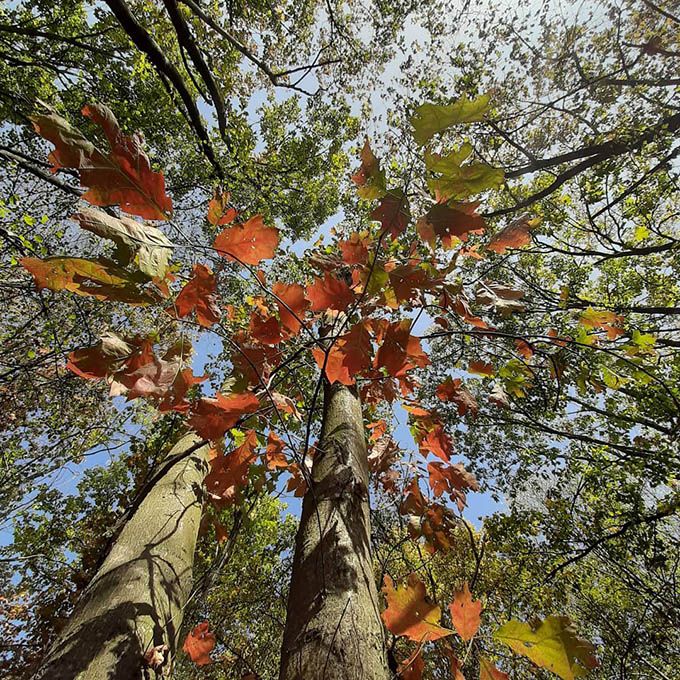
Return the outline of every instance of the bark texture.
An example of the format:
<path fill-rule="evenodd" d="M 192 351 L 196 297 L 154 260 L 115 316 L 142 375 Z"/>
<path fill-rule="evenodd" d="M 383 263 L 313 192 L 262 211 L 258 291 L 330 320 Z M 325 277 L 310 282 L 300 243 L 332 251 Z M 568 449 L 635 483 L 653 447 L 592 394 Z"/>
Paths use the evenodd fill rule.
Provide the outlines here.
<path fill-rule="evenodd" d="M 324 414 L 320 446 L 313 460 L 312 486 L 304 498 L 300 525 L 297 536 L 279 680 L 386 680 L 389 676 L 385 654 L 384 634 L 371 558 L 368 484 L 369 470 L 360 402 L 355 389 L 336 384 L 324 387 Z"/>
<path fill-rule="evenodd" d="M 122 530 L 101 567 L 85 591 L 66 627 L 48 654 L 35 678 L 47 680 L 137 680 L 143 677 L 143 654 L 153 646 L 166 644 L 174 656 L 184 606 L 191 589 L 193 561 L 202 508 L 202 483 L 207 470 L 208 445 L 205 445 L 187 457 L 176 462 L 155 484 Z M 201 441 L 195 434 L 188 434 L 176 444 L 169 455 L 175 457 Z"/>

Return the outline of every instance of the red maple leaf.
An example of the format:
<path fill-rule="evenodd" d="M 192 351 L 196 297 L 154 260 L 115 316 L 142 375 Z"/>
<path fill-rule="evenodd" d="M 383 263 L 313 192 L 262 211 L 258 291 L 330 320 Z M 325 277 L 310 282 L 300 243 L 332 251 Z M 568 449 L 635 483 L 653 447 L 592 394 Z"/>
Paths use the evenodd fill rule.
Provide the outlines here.
<path fill-rule="evenodd" d="M 441 237 L 443 248 L 450 248 L 456 240 L 467 240 L 468 233 L 482 233 L 486 226 L 483 218 L 474 211 L 479 206 L 478 202 L 473 203 L 456 202 L 452 203 L 437 203 L 422 217 L 417 221 L 417 230 L 422 239 L 434 249 L 435 243 L 435 235 Z"/>
<path fill-rule="evenodd" d="M 180 292 L 175 302 L 174 308 L 178 317 L 183 318 L 187 316 L 195 309 L 198 322 L 201 326 L 208 327 L 220 320 L 221 313 L 216 304 L 216 298 L 214 294 L 217 287 L 217 281 L 208 268 L 199 263 L 193 266 L 193 276 Z M 167 311 L 173 312 L 172 308 Z"/>
<path fill-rule="evenodd" d="M 202 398 L 192 410 L 192 414 L 188 424 L 203 438 L 209 440 L 216 440 L 223 436 L 226 431 L 234 426 L 242 415 L 258 410 L 260 400 L 251 392 L 245 392 L 240 394 L 234 394 L 227 397 L 217 393 L 215 398 Z"/>
<path fill-rule="evenodd" d="M 340 311 L 344 311 L 354 300 L 354 293 L 345 282 L 338 279 L 326 272 L 323 280 L 317 278 L 312 285 L 307 288 L 307 297 L 311 302 L 311 309 L 314 311 L 325 311 L 330 309 Z"/>
<path fill-rule="evenodd" d="M 352 233 L 348 241 L 344 241 L 337 243 L 342 253 L 344 262 L 348 265 L 357 264 L 364 264 L 368 258 L 368 245 L 370 242 L 370 238 L 362 238 L 360 234 L 356 233 Z"/>
<path fill-rule="evenodd" d="M 267 445 L 265 453 L 265 459 L 269 469 L 283 468 L 287 468 L 289 464 L 287 458 L 283 452 L 285 444 L 274 432 L 270 432 L 268 435 Z"/>
<path fill-rule="evenodd" d="M 390 190 L 385 196 L 381 198 L 379 203 L 370 215 L 370 219 L 381 222 L 382 232 L 389 232 L 393 240 L 396 238 L 407 228 L 411 216 L 408 201 L 402 190 Z"/>
<path fill-rule="evenodd" d="M 507 248 L 517 248 L 529 244 L 531 240 L 530 230 L 538 226 L 538 221 L 529 219 L 526 214 L 507 225 L 499 232 L 493 236 L 487 246 L 488 249 L 500 254 L 504 254 Z"/>
<path fill-rule="evenodd" d="M 454 401 L 458 407 L 458 414 L 463 417 L 469 410 L 474 417 L 476 417 L 479 407 L 475 399 L 459 378 L 453 379 L 449 376 L 439 385 L 435 395 L 443 401 Z"/>
<path fill-rule="evenodd" d="M 244 441 L 240 446 L 226 454 L 215 457 L 211 461 L 211 469 L 205 480 L 206 489 L 212 498 L 220 504 L 230 504 L 234 499 L 238 488 L 246 485 L 250 466 L 256 459 L 257 436 L 254 430 L 249 430 L 246 434 Z"/>
<path fill-rule="evenodd" d="M 301 328 L 305 313 L 310 303 L 305 297 L 305 292 L 303 287 L 297 283 L 289 284 L 281 282 L 276 282 L 272 289 L 273 294 L 281 300 L 277 302 L 282 327 L 292 335 L 296 335 Z"/>
<path fill-rule="evenodd" d="M 456 589 L 454 596 L 454 601 L 449 607 L 453 624 L 456 631 L 465 642 L 471 639 L 476 635 L 481 623 L 480 615 L 482 608 L 482 602 L 473 600 L 466 581 L 460 590 Z"/>
<path fill-rule="evenodd" d="M 422 349 L 419 339 L 410 335 L 410 320 L 406 319 L 400 322 L 384 323 L 378 338 L 378 343 L 382 339 L 382 343 L 376 355 L 375 368 L 385 367 L 390 375 L 394 377 L 401 377 L 409 370 L 415 367 L 424 367 L 430 363 L 428 357 Z"/>
<path fill-rule="evenodd" d="M 278 228 L 263 225 L 263 215 L 256 215 L 242 224 L 236 224 L 223 230 L 214 240 L 213 246 L 219 254 L 232 261 L 237 260 L 245 264 L 258 265 L 262 260 L 273 258 L 279 241 Z"/>
<path fill-rule="evenodd" d="M 426 452 L 430 452 L 444 461 L 448 463 L 453 452 L 453 447 L 451 438 L 445 432 L 441 424 L 437 424 L 434 428 L 429 431 L 418 443 L 421 453 Z"/>
<path fill-rule="evenodd" d="M 207 218 L 208 222 L 217 226 L 222 226 L 230 223 L 236 218 L 237 214 L 236 210 L 227 206 L 231 197 L 229 192 L 224 192 L 216 187 L 213 199 L 209 202 Z"/>
<path fill-rule="evenodd" d="M 256 341 L 268 345 L 276 345 L 282 340 L 280 326 L 278 320 L 274 317 L 265 318 L 255 311 L 251 313 L 249 326 L 250 330 L 250 337 Z"/>
<path fill-rule="evenodd" d="M 189 634 L 186 639 L 184 644 L 183 649 L 190 657 L 192 661 L 198 665 L 205 665 L 213 663 L 209 655 L 215 644 L 215 634 L 208 632 L 210 624 L 206 621 L 197 625 Z"/>
<path fill-rule="evenodd" d="M 54 113 L 35 116 L 32 120 L 36 132 L 54 144 L 55 148 L 48 156 L 53 165 L 52 172 L 56 172 L 59 168 L 74 168 L 80 172 L 81 186 L 90 188 L 82 198 L 97 206 L 120 205 L 123 211 L 146 219 L 165 220 L 172 214 L 172 202 L 165 192 L 165 183 L 163 175 L 152 171 L 149 159 L 143 150 L 143 140 L 138 132 L 129 137 L 123 135 L 112 111 L 104 105 L 96 104 L 83 107 L 82 113 L 103 129 L 111 147 L 110 153 L 102 153 L 64 119 Z"/>

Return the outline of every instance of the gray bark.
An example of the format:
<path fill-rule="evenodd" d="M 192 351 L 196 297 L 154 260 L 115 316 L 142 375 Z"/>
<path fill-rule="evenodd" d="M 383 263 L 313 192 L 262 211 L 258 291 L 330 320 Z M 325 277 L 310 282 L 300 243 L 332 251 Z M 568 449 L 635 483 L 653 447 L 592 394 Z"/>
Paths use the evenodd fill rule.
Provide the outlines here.
<path fill-rule="evenodd" d="M 335 384 L 324 387 L 324 414 L 320 445 L 313 461 L 312 477 L 313 483 L 304 498 L 300 525 L 297 536 L 279 680 L 385 680 L 389 677 L 385 653 L 385 643 L 370 548 L 369 494 L 368 490 L 369 470 L 360 401 L 354 389 Z"/>
<path fill-rule="evenodd" d="M 152 488 L 123 528 L 102 565 L 84 592 L 65 628 L 49 652 L 35 678 L 47 680 L 137 680 L 143 677 L 143 654 L 154 646 L 165 644 L 174 656 L 184 607 L 191 589 L 193 561 L 202 507 L 202 483 L 207 470 L 208 445 L 206 445 L 172 465 Z M 176 457 L 201 441 L 194 433 L 187 435 L 176 444 L 169 455 Z"/>

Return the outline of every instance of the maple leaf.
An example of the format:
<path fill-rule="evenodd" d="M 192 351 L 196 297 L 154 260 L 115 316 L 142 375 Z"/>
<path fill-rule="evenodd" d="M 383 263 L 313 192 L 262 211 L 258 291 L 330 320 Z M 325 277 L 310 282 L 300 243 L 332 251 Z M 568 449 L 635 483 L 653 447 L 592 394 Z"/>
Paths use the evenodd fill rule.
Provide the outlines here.
<path fill-rule="evenodd" d="M 257 311 L 251 313 L 249 326 L 250 332 L 250 337 L 256 341 L 268 345 L 277 345 L 282 339 L 280 326 L 278 321 L 275 317 L 263 318 Z"/>
<path fill-rule="evenodd" d="M 431 363 L 422 348 L 419 339 L 410 335 L 411 321 L 407 319 L 400 322 L 385 323 L 377 339 L 381 343 L 375 358 L 375 368 L 385 367 L 389 374 L 393 377 L 403 376 L 407 371 L 415 367 L 423 367 Z"/>
<path fill-rule="evenodd" d="M 437 461 L 428 463 L 428 469 L 430 485 L 436 498 L 440 497 L 444 492 L 448 493 L 453 501 L 455 501 L 461 511 L 466 506 L 466 497 L 465 492 L 469 489 L 477 491 L 479 487 L 476 479 L 473 474 L 467 472 L 462 464 L 446 465 Z"/>
<path fill-rule="evenodd" d="M 344 262 L 348 265 L 357 264 L 364 264 L 368 258 L 368 245 L 370 242 L 370 238 L 363 238 L 357 232 L 351 234 L 349 240 L 337 243 L 342 253 Z"/>
<path fill-rule="evenodd" d="M 163 175 L 152 171 L 149 159 L 142 149 L 143 141 L 140 133 L 135 133 L 130 138 L 123 135 L 111 110 L 104 105 L 98 104 L 84 107 L 82 113 L 103 129 L 111 147 L 110 154 L 102 153 L 64 119 L 53 113 L 31 117 L 36 133 L 54 144 L 55 148 L 48 156 L 53 165 L 52 173 L 63 167 L 79 170 L 81 185 L 90 189 L 81 197 L 96 206 L 120 205 L 123 211 L 146 219 L 167 220 L 172 213 L 172 203 L 165 193 L 165 183 Z"/>
<path fill-rule="evenodd" d="M 422 239 L 433 248 L 435 247 L 435 235 L 440 237 L 444 248 L 451 248 L 454 243 L 454 239 L 466 241 L 469 233 L 483 233 L 486 225 L 481 215 L 475 212 L 480 203 L 476 202 L 472 203 L 453 202 L 451 203 L 437 203 L 423 216 L 418 219 L 417 230 Z"/>
<path fill-rule="evenodd" d="M 262 260 L 273 258 L 279 242 L 279 232 L 274 226 L 264 226 L 262 215 L 256 215 L 245 222 L 228 227 L 215 238 L 213 245 L 217 252 L 228 260 L 240 262 L 251 265 L 258 265 Z"/>
<path fill-rule="evenodd" d="M 391 190 L 382 198 L 379 203 L 369 216 L 371 220 L 379 221 L 382 227 L 381 233 L 389 232 L 392 238 L 395 239 L 406 229 L 411 216 L 408 201 L 402 190 Z"/>
<path fill-rule="evenodd" d="M 107 331 L 102 334 L 100 341 L 97 345 L 73 351 L 69 354 L 66 368 L 83 378 L 98 380 L 117 370 L 113 367 L 120 366 L 121 362 L 132 358 L 139 348 L 129 341 Z"/>
<path fill-rule="evenodd" d="M 218 226 L 222 226 L 231 223 L 236 218 L 237 214 L 236 210 L 228 206 L 231 196 L 229 192 L 223 192 L 217 186 L 213 197 L 209 203 L 208 208 L 207 219 L 209 223 Z"/>
<path fill-rule="evenodd" d="M 475 374 L 483 376 L 494 376 L 494 369 L 492 365 L 483 361 L 480 360 L 476 361 L 471 361 L 467 369 L 469 373 Z"/>
<path fill-rule="evenodd" d="M 420 644 L 409 657 L 398 665 L 397 675 L 403 680 L 421 680 L 424 667 L 424 663 L 421 652 L 423 647 Z"/>
<path fill-rule="evenodd" d="M 305 292 L 303 287 L 297 283 L 289 284 L 281 282 L 276 282 L 272 289 L 273 294 L 278 298 L 277 303 L 282 327 L 292 335 L 298 334 L 302 326 L 301 322 L 310 303 L 305 297 Z"/>
<path fill-rule="evenodd" d="M 450 635 L 453 631 L 440 626 L 441 611 L 438 605 L 428 602 L 424 585 L 412 571 L 405 586 L 399 586 L 395 589 L 394 584 L 390 576 L 386 574 L 384 578 L 384 586 L 382 590 L 386 597 L 387 608 L 382 614 L 383 621 L 390 632 L 397 636 L 404 636 L 419 642 L 426 640 L 431 641 Z"/>
<path fill-rule="evenodd" d="M 91 296 L 101 300 L 112 300 L 141 305 L 149 304 L 155 300 L 148 293 L 140 291 L 130 273 L 123 269 L 103 262 L 79 258 L 57 257 L 41 258 L 23 257 L 19 263 L 33 275 L 38 290 L 45 288 L 55 291 L 67 290 L 82 296 Z"/>
<path fill-rule="evenodd" d="M 428 142 L 434 134 L 441 132 L 456 124 L 480 121 L 489 110 L 490 95 L 482 95 L 473 100 L 469 100 L 465 94 L 459 100 L 449 105 L 440 105 L 425 103 L 417 107 L 409 122 L 413 127 L 412 136 L 421 147 Z"/>
<path fill-rule="evenodd" d="M 515 344 L 517 347 L 518 352 L 528 360 L 532 358 L 534 352 L 532 346 L 526 342 L 520 339 L 515 339 Z"/>
<path fill-rule="evenodd" d="M 480 601 L 473 601 L 466 581 L 460 590 L 456 589 L 454 596 L 454 601 L 449 607 L 453 624 L 456 631 L 464 641 L 468 641 L 475 636 L 481 623 L 480 615 L 482 610 L 482 605 Z"/>
<path fill-rule="evenodd" d="M 443 401 L 454 401 L 458 407 L 458 414 L 463 417 L 469 411 L 473 417 L 476 417 L 479 407 L 477 402 L 474 397 L 462 383 L 460 378 L 453 379 L 449 376 L 439 385 L 436 392 L 436 396 Z"/>
<path fill-rule="evenodd" d="M 82 208 L 74 217 L 83 229 L 115 242 L 118 248 L 113 258 L 118 262 L 126 266 L 135 254 L 141 271 L 153 278 L 163 278 L 166 272 L 173 245 L 159 229 L 152 226 L 124 216 L 117 218 L 102 211 L 86 208 Z"/>
<path fill-rule="evenodd" d="M 288 466 L 288 472 L 292 475 L 288 480 L 286 488 L 287 492 L 293 492 L 295 497 L 303 498 L 307 490 L 307 483 L 301 469 L 299 464 L 293 463 Z"/>
<path fill-rule="evenodd" d="M 199 263 L 193 266 L 193 276 L 180 292 L 174 303 L 174 307 L 177 317 L 182 318 L 186 317 L 195 309 L 198 323 L 205 328 L 219 321 L 221 313 L 216 304 L 215 292 L 217 287 L 217 279 L 206 266 Z M 172 313 L 172 307 L 168 312 Z"/>
<path fill-rule="evenodd" d="M 446 434 L 441 424 L 437 424 L 434 428 L 429 431 L 418 443 L 420 452 L 423 456 L 427 456 L 423 451 L 432 453 L 447 463 L 448 463 L 453 452 L 453 445 L 450 436 Z"/>
<path fill-rule="evenodd" d="M 193 662 L 197 665 L 206 665 L 213 662 L 209 655 L 215 644 L 215 635 L 209 632 L 209 624 L 207 621 L 197 625 L 189 634 L 184 642 L 183 649 L 190 657 Z"/>
<path fill-rule="evenodd" d="M 247 379 L 249 384 L 259 384 L 268 378 L 271 367 L 276 365 L 280 360 L 280 353 L 276 348 L 261 344 L 253 345 L 248 335 L 244 331 L 240 331 L 233 336 L 234 349 L 230 357 L 235 372 L 242 375 Z"/>
<path fill-rule="evenodd" d="M 325 311 L 330 309 L 340 311 L 344 311 L 354 300 L 354 293 L 345 282 L 338 279 L 326 272 L 324 279 L 316 278 L 313 284 L 307 288 L 307 298 L 311 303 L 311 309 L 314 311 Z"/>
<path fill-rule="evenodd" d="M 279 410 L 289 414 L 299 421 L 302 419 L 300 413 L 297 408 L 295 401 L 289 397 L 272 390 L 269 394 L 274 403 Z"/>
<path fill-rule="evenodd" d="M 256 411 L 259 407 L 259 399 L 251 392 L 246 392 L 239 394 L 234 394 L 227 397 L 217 393 L 215 398 L 202 398 L 192 410 L 191 417 L 188 422 L 191 427 L 204 439 L 215 440 L 223 436 L 226 431 L 234 426 L 242 415 Z"/>
<path fill-rule="evenodd" d="M 190 403 L 185 399 L 189 389 L 194 385 L 198 384 L 208 378 L 208 374 L 201 376 L 194 376 L 192 368 L 188 367 L 178 372 L 170 390 L 166 394 L 163 400 L 159 403 L 158 408 L 160 412 L 164 412 L 172 410 L 184 413 L 188 412 L 190 408 Z"/>
<path fill-rule="evenodd" d="M 168 645 L 163 644 L 152 647 L 143 656 L 143 662 L 146 668 L 150 668 L 155 670 L 161 667 L 165 660 L 165 654 L 169 649 Z"/>
<path fill-rule="evenodd" d="M 219 456 L 211 460 L 211 469 L 205 480 L 206 489 L 212 498 L 217 501 L 228 504 L 233 501 L 238 488 L 246 485 L 250 466 L 256 459 L 257 436 L 254 430 L 249 430 L 246 434 L 243 442 L 240 446 L 223 456 Z"/>
<path fill-rule="evenodd" d="M 345 355 L 341 347 L 335 344 L 326 351 L 318 347 L 312 348 L 312 354 L 320 370 L 324 370 L 325 375 L 330 383 L 338 382 L 344 385 L 351 385 L 355 383 L 354 378 L 345 364 Z"/>
<path fill-rule="evenodd" d="M 390 284 L 394 293 L 397 302 L 411 301 L 417 293 L 432 288 L 433 283 L 429 278 L 426 272 L 422 267 L 407 263 L 391 270 L 388 275 Z"/>
<path fill-rule="evenodd" d="M 368 138 L 366 138 L 360 157 L 362 162 L 359 171 L 351 178 L 358 186 L 357 192 L 360 197 L 366 200 L 372 200 L 382 197 L 386 192 L 385 174 L 380 168 L 380 164 L 378 160 L 371 151 Z"/>
<path fill-rule="evenodd" d="M 371 434 L 369 438 L 370 441 L 375 441 L 379 439 L 386 432 L 387 424 L 384 420 L 380 420 L 366 425 L 366 429 L 371 430 Z"/>
<path fill-rule="evenodd" d="M 466 680 L 461 671 L 463 663 L 457 658 L 452 649 L 447 645 L 445 645 L 443 650 L 445 655 L 449 658 L 450 666 L 450 675 L 453 680 Z"/>
<path fill-rule="evenodd" d="M 268 434 L 267 444 L 265 454 L 265 458 L 269 469 L 283 468 L 287 468 L 289 464 L 287 459 L 283 452 L 285 444 L 273 431 Z"/>
<path fill-rule="evenodd" d="M 507 248 L 517 248 L 531 243 L 531 237 L 529 232 L 540 224 L 541 219 L 529 219 L 528 215 L 524 215 L 505 226 L 501 231 L 494 235 L 488 244 L 486 248 L 500 254 L 504 254 Z"/>
<path fill-rule="evenodd" d="M 509 680 L 509 675 L 499 670 L 488 660 L 483 657 L 480 657 L 480 680 Z"/>
<path fill-rule="evenodd" d="M 496 639 L 510 646 L 515 652 L 526 656 L 538 666 L 549 670 L 565 680 L 573 680 L 586 674 L 587 670 L 599 665 L 594 656 L 595 647 L 590 642 L 578 637 L 571 620 L 564 616 L 549 616 L 543 621 L 537 620 L 531 624 L 512 620 L 498 628 L 493 635 Z"/>
<path fill-rule="evenodd" d="M 597 311 L 589 306 L 579 318 L 579 323 L 586 328 L 606 330 L 608 339 L 613 340 L 624 332 L 620 326 L 623 325 L 624 317 L 609 311 Z"/>
<path fill-rule="evenodd" d="M 368 461 L 372 471 L 376 474 L 386 472 L 399 455 L 400 451 L 399 446 L 388 436 L 378 440 L 372 447 L 368 456 Z"/>

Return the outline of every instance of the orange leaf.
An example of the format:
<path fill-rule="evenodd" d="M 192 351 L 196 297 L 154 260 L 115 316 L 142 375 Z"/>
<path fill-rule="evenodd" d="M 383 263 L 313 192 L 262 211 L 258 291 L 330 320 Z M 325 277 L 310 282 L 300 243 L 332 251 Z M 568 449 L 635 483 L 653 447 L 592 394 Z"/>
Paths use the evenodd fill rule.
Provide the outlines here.
<path fill-rule="evenodd" d="M 232 501 L 238 488 L 246 485 L 250 466 L 256 459 L 257 436 L 254 430 L 249 430 L 246 434 L 243 444 L 224 456 L 219 456 L 211 460 L 211 469 L 205 480 L 206 488 L 212 499 L 228 503 Z"/>
<path fill-rule="evenodd" d="M 275 317 L 263 318 L 259 313 L 255 311 L 251 313 L 249 326 L 251 338 L 260 343 L 268 345 L 276 345 L 282 340 L 279 322 Z"/>
<path fill-rule="evenodd" d="M 265 456 L 267 463 L 269 469 L 284 468 L 288 468 L 288 461 L 283 452 L 285 444 L 274 432 L 270 432 L 268 436 L 266 451 Z"/>
<path fill-rule="evenodd" d="M 257 410 L 259 406 L 259 401 L 251 391 L 226 397 L 218 393 L 214 399 L 202 398 L 196 407 L 192 408 L 192 414 L 188 424 L 204 439 L 215 440 L 223 436 L 225 432 L 236 424 L 240 417 L 247 413 L 251 413 Z"/>
<path fill-rule="evenodd" d="M 213 663 L 209 655 L 215 644 L 215 634 L 208 632 L 209 624 L 207 621 L 197 625 L 186 638 L 183 649 L 190 657 L 193 662 L 198 665 L 205 665 Z"/>
<path fill-rule="evenodd" d="M 375 441 L 379 439 L 386 431 L 387 425 L 384 419 L 373 423 L 366 424 L 366 429 L 373 430 L 369 438 L 371 441 Z"/>
<path fill-rule="evenodd" d="M 222 226 L 230 223 L 236 218 L 237 214 L 236 210 L 227 206 L 231 197 L 229 192 L 223 192 L 217 187 L 213 199 L 209 202 L 207 218 L 208 222 L 217 226 Z"/>
<path fill-rule="evenodd" d="M 193 266 L 193 276 L 180 292 L 175 302 L 175 309 L 179 318 L 187 317 L 195 309 L 198 323 L 202 326 L 208 327 L 220 320 L 221 313 L 216 304 L 215 291 L 217 287 L 217 281 L 208 268 L 199 263 Z M 167 311 L 172 313 L 172 308 Z"/>
<path fill-rule="evenodd" d="M 242 224 L 236 224 L 223 230 L 214 240 L 213 247 L 228 260 L 237 260 L 248 265 L 258 265 L 262 260 L 273 258 L 279 241 L 278 228 L 263 225 L 263 215 L 257 215 Z"/>
<path fill-rule="evenodd" d="M 460 590 L 456 590 L 454 594 L 454 602 L 449 607 L 453 624 L 457 632 L 464 641 L 468 641 L 475 636 L 481 623 L 480 615 L 482 609 L 482 605 L 480 601 L 473 601 L 466 581 Z"/>
<path fill-rule="evenodd" d="M 281 282 L 276 282 L 273 287 L 272 291 L 274 295 L 281 299 L 277 301 L 281 325 L 292 335 L 297 334 L 300 330 L 306 309 L 309 307 L 310 303 L 305 297 L 303 287 L 296 283 L 288 284 Z"/>
<path fill-rule="evenodd" d="M 368 257 L 368 250 L 367 246 L 369 242 L 369 238 L 363 238 L 357 233 L 352 233 L 348 241 L 339 242 L 338 245 L 341 249 L 344 261 L 348 265 L 357 264 L 361 264 L 365 263 Z"/>
<path fill-rule="evenodd" d="M 433 429 L 429 431 L 425 437 L 418 442 L 421 454 L 425 456 L 423 451 L 432 453 L 444 461 L 448 463 L 453 452 L 453 447 L 451 437 L 445 433 L 441 424 L 437 424 Z"/>
<path fill-rule="evenodd" d="M 470 489 L 477 491 L 479 487 L 476 479 L 473 474 L 467 472 L 462 464 L 458 463 L 452 465 L 448 465 L 435 461 L 428 464 L 429 481 L 435 498 L 439 497 L 445 492 L 449 494 L 452 500 L 456 502 L 461 511 L 466 505 L 466 499 L 465 492 Z"/>
<path fill-rule="evenodd" d="M 82 113 L 103 129 L 112 150 L 107 154 L 100 151 L 65 120 L 54 113 L 32 117 L 32 122 L 37 133 L 54 144 L 55 148 L 48 156 L 53 165 L 52 171 L 56 172 L 60 168 L 73 168 L 79 171 L 82 186 L 90 188 L 82 198 L 97 206 L 120 205 L 123 211 L 146 219 L 165 220 L 172 214 L 172 203 L 165 193 L 164 175 L 152 171 L 149 159 L 142 149 L 143 141 L 140 134 L 135 132 L 130 138 L 123 135 L 111 110 L 103 105 L 97 104 L 84 107 Z"/>
<path fill-rule="evenodd" d="M 494 376 L 494 369 L 492 365 L 487 363 L 483 361 L 471 361 L 467 369 L 469 373 L 476 374 L 484 376 Z"/>
<path fill-rule="evenodd" d="M 395 239 L 406 229 L 411 216 L 407 198 L 402 190 L 390 190 L 380 201 L 374 210 L 370 213 L 370 219 L 380 222 L 382 227 L 381 232 L 389 232 L 392 238 Z"/>
<path fill-rule="evenodd" d="M 387 604 L 387 608 L 381 615 L 388 630 L 397 636 L 404 636 L 419 642 L 424 640 L 431 641 L 450 635 L 453 631 L 440 626 L 441 611 L 438 605 L 427 602 L 425 586 L 412 571 L 406 585 L 395 588 L 392 580 L 389 575 L 385 575 L 383 591 Z"/>
<path fill-rule="evenodd" d="M 419 339 L 410 335 L 410 321 L 407 319 L 400 322 L 388 323 L 382 336 L 382 343 L 376 355 L 375 365 L 376 369 L 384 366 L 392 377 L 402 376 L 409 370 L 415 367 L 423 367 L 431 363 L 422 349 Z"/>
<path fill-rule="evenodd" d="M 480 656 L 480 680 L 509 680 L 509 675 L 497 669 L 491 662 Z"/>
<path fill-rule="evenodd" d="M 506 226 L 492 238 L 487 246 L 488 249 L 500 254 L 504 254 L 507 248 L 518 248 L 531 242 L 530 230 L 538 226 L 540 220 L 529 220 L 527 215 L 523 215 Z"/>
<path fill-rule="evenodd" d="M 407 659 L 399 664 L 398 669 L 398 676 L 403 680 L 421 680 L 424 668 L 424 664 L 421 653 L 422 647 L 420 644 Z"/>
<path fill-rule="evenodd" d="M 466 240 L 469 233 L 482 233 L 486 226 L 482 216 L 474 212 L 479 205 L 479 202 L 469 203 L 455 203 L 450 204 L 444 203 L 435 204 L 426 215 L 418 219 L 417 228 L 420 237 L 434 249 L 435 243 L 435 235 L 440 236 L 444 248 L 450 248 L 454 243 L 454 239 Z"/>
<path fill-rule="evenodd" d="M 462 383 L 460 378 L 453 379 L 449 376 L 439 385 L 436 392 L 436 396 L 443 401 L 454 401 L 458 407 L 458 415 L 463 416 L 469 411 L 475 418 L 479 407 L 474 397 Z"/>
<path fill-rule="evenodd" d="M 337 279 L 326 272 L 325 276 L 323 280 L 317 278 L 312 285 L 307 288 L 307 297 L 311 302 L 311 309 L 314 311 L 325 311 L 330 309 L 339 311 L 343 311 L 354 301 L 354 294 L 345 282 Z"/>

